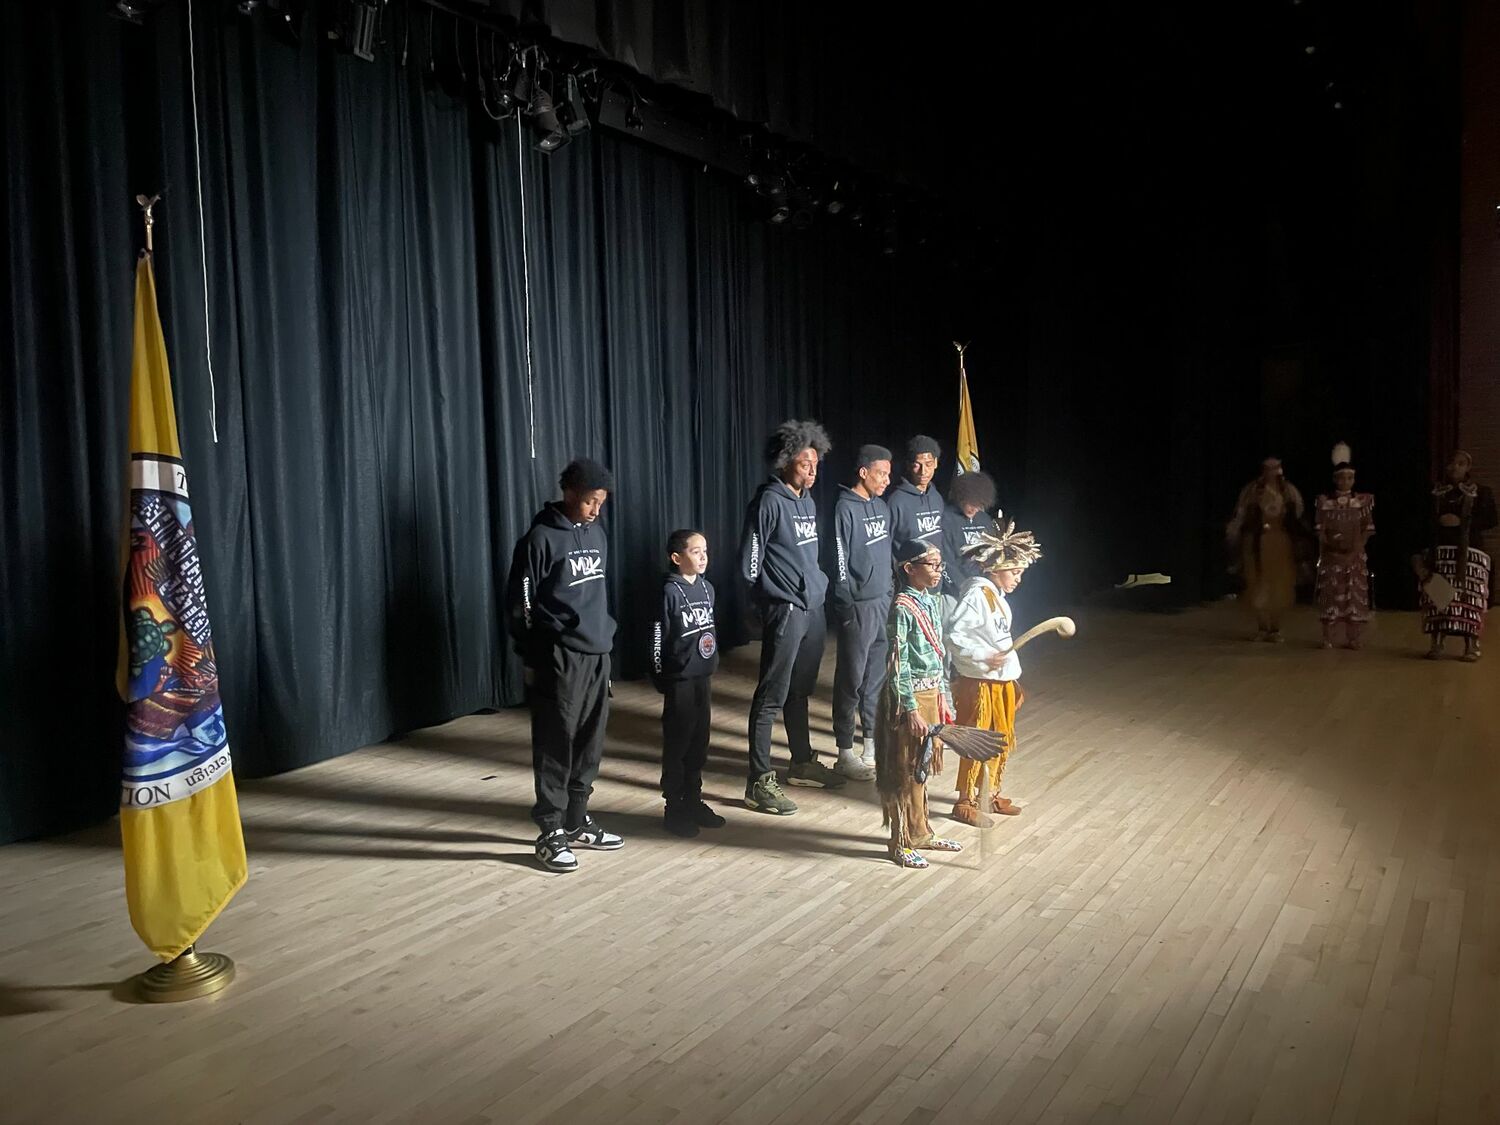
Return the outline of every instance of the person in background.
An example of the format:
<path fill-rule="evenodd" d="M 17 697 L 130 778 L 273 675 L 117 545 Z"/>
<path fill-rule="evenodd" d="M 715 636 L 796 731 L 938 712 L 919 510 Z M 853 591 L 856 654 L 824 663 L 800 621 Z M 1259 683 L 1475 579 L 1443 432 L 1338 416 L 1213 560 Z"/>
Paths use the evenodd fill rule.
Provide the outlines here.
<path fill-rule="evenodd" d="M 661 605 L 652 633 L 652 678 L 663 697 L 662 723 L 663 739 L 661 785 L 665 803 L 664 828 L 672 834 L 689 838 L 697 836 L 701 828 L 721 828 L 726 821 L 702 801 L 702 773 L 709 749 L 712 717 L 711 682 L 718 665 L 714 588 L 705 575 L 709 563 L 706 536 L 693 529 L 672 531 L 667 544 L 669 567 L 664 580 Z"/>
<path fill-rule="evenodd" d="M 892 549 L 897 558 L 901 557 L 907 544 L 915 539 L 938 546 L 942 532 L 942 500 L 931 485 L 940 461 L 940 445 L 929 436 L 918 434 L 907 442 L 904 463 L 904 477 L 885 497 L 891 512 Z"/>
<path fill-rule="evenodd" d="M 750 809 L 776 815 L 794 815 L 798 806 L 783 793 L 771 764 L 771 736 L 778 713 L 782 713 L 792 760 L 787 779 L 790 785 L 833 788 L 844 786 L 845 778 L 818 762 L 811 746 L 807 702 L 816 685 L 826 631 L 824 612 L 827 579 L 819 565 L 818 515 L 811 493 L 821 460 L 832 446 L 823 427 L 813 420 L 790 420 L 781 424 L 768 439 L 765 456 L 772 475 L 757 491 L 747 509 L 741 544 L 741 576 L 749 586 L 752 604 L 761 624 L 762 640 L 758 682 L 750 705 L 748 721 L 749 755 L 745 803 Z"/>
<path fill-rule="evenodd" d="M 1281 629 L 1282 614 L 1295 602 L 1296 576 L 1296 546 L 1301 534 L 1304 505 L 1300 492 L 1285 479 L 1281 460 L 1270 456 L 1263 461 L 1259 477 L 1242 488 L 1233 516 L 1226 529 L 1227 539 L 1244 584 L 1244 602 L 1256 619 L 1257 640 L 1279 643 L 1283 640 Z"/>
<path fill-rule="evenodd" d="M 853 780 L 871 780 L 875 774 L 874 734 L 879 691 L 885 679 L 887 648 L 886 628 L 893 588 L 889 509 L 881 498 L 890 481 L 892 453 L 879 445 L 865 445 L 858 450 L 855 483 L 842 487 L 834 512 L 836 563 L 832 596 L 837 634 L 837 659 L 833 704 L 833 723 L 838 759 L 834 769 Z M 862 736 L 862 753 L 853 749 L 856 716 Z"/>
<path fill-rule="evenodd" d="M 1431 543 L 1428 554 L 1419 561 L 1418 571 L 1424 585 L 1421 606 L 1424 632 L 1433 637 L 1427 657 L 1434 660 L 1442 656 L 1446 636 L 1464 637 L 1463 660 L 1473 663 L 1481 659 L 1480 641 L 1489 606 L 1492 563 L 1484 542 L 1485 533 L 1497 526 L 1497 511 L 1492 489 L 1473 480 L 1471 455 L 1460 449 L 1449 458 L 1445 478 L 1433 489 Z M 1428 580 L 1434 576 L 1442 578 L 1452 593 L 1441 605 L 1432 600 Z"/>
<path fill-rule="evenodd" d="M 576 871 L 575 846 L 612 851 L 623 846 L 623 838 L 604 829 L 588 815 L 588 802 L 599 770 L 608 715 L 612 648 L 617 625 L 609 611 L 606 583 L 608 542 L 597 520 L 615 484 L 611 472 L 597 462 L 580 458 L 567 465 L 559 479 L 563 500 L 545 505 L 515 547 L 507 596 L 512 639 L 529 672 L 535 802 L 531 815 L 541 831 L 535 846 L 538 862 L 550 871 Z"/>
<path fill-rule="evenodd" d="M 995 480 L 982 470 L 956 474 L 949 486 L 948 501 L 941 518 L 942 533 L 941 540 L 944 562 L 943 594 L 956 600 L 967 580 L 981 573 L 979 565 L 963 555 L 965 549 L 976 544 L 983 534 L 991 530 L 994 522 L 997 493 Z"/>
<path fill-rule="evenodd" d="M 1322 647 L 1331 650 L 1342 627 L 1344 647 L 1357 651 L 1361 643 L 1361 633 L 1371 614 L 1370 585 L 1366 546 L 1375 531 L 1373 517 L 1374 497 L 1368 493 L 1355 493 L 1355 471 L 1349 446 L 1343 442 L 1334 447 L 1333 491 L 1317 497 L 1314 516 L 1319 547 L 1316 593 L 1322 629 Z"/>

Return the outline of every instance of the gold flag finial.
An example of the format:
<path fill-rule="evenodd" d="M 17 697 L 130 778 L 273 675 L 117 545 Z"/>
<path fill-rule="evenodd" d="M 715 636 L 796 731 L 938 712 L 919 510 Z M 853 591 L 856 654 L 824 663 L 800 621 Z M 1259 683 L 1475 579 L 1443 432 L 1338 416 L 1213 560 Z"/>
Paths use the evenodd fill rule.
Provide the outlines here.
<path fill-rule="evenodd" d="M 135 200 L 143 213 L 145 237 L 145 252 L 150 255 L 153 251 L 153 232 L 154 222 L 153 209 L 155 205 L 161 198 L 161 193 L 149 196 L 142 194 L 137 194 Z"/>

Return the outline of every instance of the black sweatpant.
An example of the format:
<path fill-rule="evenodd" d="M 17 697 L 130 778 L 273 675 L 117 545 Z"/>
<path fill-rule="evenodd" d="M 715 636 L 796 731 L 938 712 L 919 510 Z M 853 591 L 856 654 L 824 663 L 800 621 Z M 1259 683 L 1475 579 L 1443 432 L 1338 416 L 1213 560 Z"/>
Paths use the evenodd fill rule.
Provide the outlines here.
<path fill-rule="evenodd" d="M 883 597 L 854 603 L 836 610 L 837 632 L 837 659 L 833 703 L 833 724 L 836 746 L 846 748 L 854 746 L 855 720 L 857 714 L 863 737 L 874 738 L 878 697 L 885 680 L 888 650 L 887 625 L 891 599 Z"/>
<path fill-rule="evenodd" d="M 782 602 L 771 602 L 760 607 L 762 642 L 758 683 L 749 708 L 749 777 L 752 782 L 771 770 L 771 735 L 778 713 L 782 713 L 793 763 L 804 763 L 813 760 L 808 723 L 808 698 L 816 686 L 826 631 L 822 605 L 810 611 Z"/>
<path fill-rule="evenodd" d="M 697 801 L 701 798 L 703 769 L 707 759 L 711 728 L 711 676 L 705 675 L 687 679 L 663 682 L 663 749 L 661 787 L 666 801 Z"/>
<path fill-rule="evenodd" d="M 531 816 L 544 833 L 560 827 L 573 830 L 585 824 L 589 797 L 600 766 L 609 708 L 608 689 L 612 665 L 608 654 L 584 654 L 555 646 L 533 666 L 534 678 L 531 694 L 531 717 L 536 800 Z"/>

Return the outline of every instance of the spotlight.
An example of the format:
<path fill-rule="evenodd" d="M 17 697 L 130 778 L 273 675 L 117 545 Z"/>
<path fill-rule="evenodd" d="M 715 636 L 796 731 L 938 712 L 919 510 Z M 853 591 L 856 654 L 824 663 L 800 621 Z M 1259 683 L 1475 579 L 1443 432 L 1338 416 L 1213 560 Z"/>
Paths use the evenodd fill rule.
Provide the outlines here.
<path fill-rule="evenodd" d="M 569 137 L 576 136 L 588 130 L 590 123 L 578 76 L 570 74 L 565 77 L 563 88 L 563 99 L 558 108 L 560 119 Z"/>
<path fill-rule="evenodd" d="M 347 39 L 353 55 L 366 61 L 374 61 L 374 46 L 378 32 L 384 0 L 352 0 L 349 6 Z"/>
<path fill-rule="evenodd" d="M 630 129 L 644 130 L 644 119 L 641 111 L 639 98 L 634 88 L 630 88 L 631 101 L 625 112 L 625 123 Z"/>
<path fill-rule="evenodd" d="M 537 128 L 543 135 L 535 143 L 536 148 L 544 152 L 552 152 L 568 143 L 570 137 L 563 127 L 550 96 L 545 90 L 538 88 L 526 110 L 528 116 L 532 117 Z"/>
<path fill-rule="evenodd" d="M 138 0 L 113 0 L 105 6 L 108 14 L 120 20 L 138 25 L 143 25 L 146 9 L 146 5 Z"/>
<path fill-rule="evenodd" d="M 534 144 L 539 151 L 550 153 L 564 146 L 571 138 L 561 121 L 552 97 L 543 84 L 541 64 L 534 56 L 533 69 L 527 80 L 530 95 L 525 104 L 525 112 L 542 135 Z"/>
<path fill-rule="evenodd" d="M 511 117 L 519 106 L 515 90 L 516 83 L 513 77 L 518 68 L 516 56 L 512 54 L 503 73 L 497 73 L 492 43 L 490 67 L 488 77 L 481 75 L 481 101 L 486 112 L 493 120 L 502 120 Z"/>

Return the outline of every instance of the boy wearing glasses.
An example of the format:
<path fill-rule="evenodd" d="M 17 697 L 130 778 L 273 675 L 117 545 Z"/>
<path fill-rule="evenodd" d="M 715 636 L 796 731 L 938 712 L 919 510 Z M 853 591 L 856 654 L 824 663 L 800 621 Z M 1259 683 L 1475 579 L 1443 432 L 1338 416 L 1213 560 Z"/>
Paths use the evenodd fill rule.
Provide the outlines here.
<path fill-rule="evenodd" d="M 920 869 L 929 866 L 918 848 L 949 852 L 961 851 L 958 842 L 934 837 L 928 818 L 926 777 L 941 772 L 941 743 L 934 743 L 931 764 L 924 769 L 922 759 L 930 725 L 952 720 L 954 706 L 944 672 L 947 656 L 943 630 L 942 600 L 938 593 L 944 570 L 939 544 L 912 539 L 897 554 L 901 587 L 894 600 L 889 624 L 890 658 L 886 686 L 882 693 L 876 739 L 877 784 L 885 823 L 891 828 L 890 856 L 899 867 Z"/>

